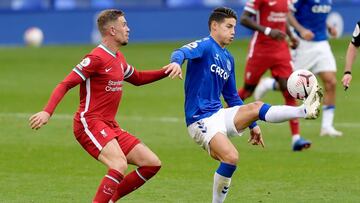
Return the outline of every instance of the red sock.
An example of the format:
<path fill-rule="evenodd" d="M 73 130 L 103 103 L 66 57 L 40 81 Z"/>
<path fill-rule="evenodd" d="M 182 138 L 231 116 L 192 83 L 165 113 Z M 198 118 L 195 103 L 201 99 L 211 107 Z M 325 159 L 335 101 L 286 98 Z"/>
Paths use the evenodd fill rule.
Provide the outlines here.
<path fill-rule="evenodd" d="M 94 198 L 93 203 L 108 203 L 111 198 L 115 192 L 117 187 L 123 178 L 123 175 L 119 172 L 118 171 L 113 169 L 109 169 L 108 172 L 102 180 L 99 187 L 98 186 L 98 190 Z"/>
<path fill-rule="evenodd" d="M 248 91 L 247 92 L 244 88 L 240 88 L 238 91 L 238 94 L 242 100 L 244 100 L 251 96 L 252 93 Z"/>
<path fill-rule="evenodd" d="M 299 124 L 299 120 L 297 119 L 291 119 L 293 120 L 289 120 L 289 122 L 292 136 L 293 135 L 298 135 L 300 132 Z M 285 91 L 282 92 L 282 93 L 285 100 L 285 104 L 291 106 L 297 106 L 296 99 L 291 96 L 288 92 L 287 90 Z"/>
<path fill-rule="evenodd" d="M 133 171 L 124 177 L 124 178 L 118 186 L 116 191 L 112 197 L 111 199 L 114 203 L 115 202 L 122 197 L 130 193 L 140 187 L 148 180 L 152 177 L 160 170 L 161 166 L 143 166 Z"/>

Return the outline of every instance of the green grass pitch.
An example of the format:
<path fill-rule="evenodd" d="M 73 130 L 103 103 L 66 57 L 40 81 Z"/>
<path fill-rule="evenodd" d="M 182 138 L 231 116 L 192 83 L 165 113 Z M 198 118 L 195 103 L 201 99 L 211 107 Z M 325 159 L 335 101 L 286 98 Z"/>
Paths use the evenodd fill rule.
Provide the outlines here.
<path fill-rule="evenodd" d="M 72 114 L 76 111 L 78 103 L 78 87 L 70 91 L 60 104 L 48 125 L 38 131 L 31 130 L 28 126 L 28 117 L 43 108 L 52 90 L 93 46 L 50 46 L 39 48 L 0 48 L 0 202 L 90 202 L 106 169 L 84 151 L 74 138 L 72 131 Z M 261 123 L 266 146 L 265 150 L 247 144 L 248 130 L 243 136 L 231 139 L 239 151 L 240 161 L 232 180 L 232 185 L 226 202 L 258 202 L 360 202 L 360 141 L 359 137 L 360 127 L 358 105 L 360 101 L 360 58 L 354 65 L 353 81 L 349 90 L 345 93 L 340 85 L 346 49 L 350 39 L 331 40 L 331 43 L 338 66 L 337 104 L 335 122 L 335 126 L 345 133 L 342 138 L 319 137 L 320 118 L 314 121 L 301 121 L 301 134 L 313 142 L 312 148 L 305 152 L 295 153 L 291 151 L 288 123 L 274 125 Z M 213 173 L 219 165 L 193 142 L 188 135 L 184 121 L 183 104 L 183 81 L 166 79 L 147 86 L 135 87 L 126 83 L 124 93 L 117 117 L 121 126 L 136 135 L 158 155 L 162 161 L 163 166 L 158 175 L 138 190 L 123 199 L 123 202 L 135 203 L 168 202 L 211 202 Z M 131 44 L 121 49 L 130 63 L 139 69 L 159 68 L 168 63 L 171 52 L 183 43 L 158 43 Z M 237 83 L 241 85 L 248 41 L 240 40 L 228 47 L 236 59 Z M 270 93 L 263 99 L 273 104 L 282 104 L 283 100 L 280 93 Z"/>

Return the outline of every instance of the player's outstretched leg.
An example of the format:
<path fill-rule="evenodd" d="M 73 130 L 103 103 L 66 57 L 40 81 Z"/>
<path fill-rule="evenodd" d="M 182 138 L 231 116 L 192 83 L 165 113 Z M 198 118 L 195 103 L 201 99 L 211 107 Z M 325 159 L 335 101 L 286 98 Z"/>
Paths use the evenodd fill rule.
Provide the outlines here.
<path fill-rule="evenodd" d="M 315 119 L 318 117 L 320 110 L 320 106 L 322 95 L 321 89 L 319 86 L 315 86 L 310 93 L 308 97 L 304 100 L 304 104 L 300 106 L 296 107 L 283 105 L 284 106 L 271 106 L 267 104 L 262 105 L 261 109 L 259 111 L 259 119 L 263 120 L 263 121 L 275 123 L 282 122 L 292 119 L 296 118 Z"/>
<path fill-rule="evenodd" d="M 304 104 L 300 106 L 292 106 L 282 105 L 272 106 L 259 101 L 240 106 L 235 116 L 234 121 L 237 130 L 241 131 L 248 127 L 251 123 L 259 119 L 267 122 L 274 123 L 278 123 L 290 120 L 296 118 L 314 119 L 318 117 L 320 110 L 320 104 L 322 96 L 321 87 L 320 89 L 317 85 L 311 92 L 308 97 L 304 100 Z"/>
<path fill-rule="evenodd" d="M 161 166 L 161 162 L 159 159 L 149 148 L 142 144 L 138 144 L 127 154 L 127 159 L 129 163 L 139 166 L 137 169 L 131 172 L 127 175 L 123 179 L 118 186 L 117 189 L 112 197 L 110 202 L 115 202 L 126 195 L 139 188 L 156 174 L 160 170 Z"/>
<path fill-rule="evenodd" d="M 257 87 L 255 91 L 254 96 L 256 100 L 260 100 L 266 93 L 267 92 L 273 90 L 280 90 L 279 85 L 274 78 L 266 78 L 262 80 L 261 80 Z M 311 146 L 311 142 L 306 140 L 296 133 L 293 133 L 297 130 L 293 130 L 294 128 L 296 129 L 298 124 L 293 124 L 290 120 L 290 124 L 292 128 L 292 133 L 293 134 L 292 139 L 292 147 L 293 151 L 301 151 L 301 150 L 309 148 Z M 285 98 L 290 98 L 290 95 L 287 96 L 283 90 L 283 94 Z M 307 102 L 312 101 L 312 97 L 310 97 Z M 307 104 L 308 108 L 310 108 L 309 104 Z M 289 104 L 289 101 L 285 103 Z M 313 95 L 316 96 L 316 94 Z"/>

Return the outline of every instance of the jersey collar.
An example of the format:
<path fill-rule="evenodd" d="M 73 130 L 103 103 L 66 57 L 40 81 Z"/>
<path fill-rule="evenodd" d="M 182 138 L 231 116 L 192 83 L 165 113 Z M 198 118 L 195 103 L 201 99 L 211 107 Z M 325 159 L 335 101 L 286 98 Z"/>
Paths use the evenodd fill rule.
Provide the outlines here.
<path fill-rule="evenodd" d="M 209 37 L 214 43 L 215 43 L 218 48 L 224 51 L 225 49 L 225 47 L 223 48 L 219 45 L 217 41 L 216 42 L 210 34 Z"/>
<path fill-rule="evenodd" d="M 109 54 L 113 56 L 114 57 L 116 57 L 116 53 L 112 51 L 104 45 L 103 44 L 99 44 L 101 45 L 97 46 L 101 48 Z"/>

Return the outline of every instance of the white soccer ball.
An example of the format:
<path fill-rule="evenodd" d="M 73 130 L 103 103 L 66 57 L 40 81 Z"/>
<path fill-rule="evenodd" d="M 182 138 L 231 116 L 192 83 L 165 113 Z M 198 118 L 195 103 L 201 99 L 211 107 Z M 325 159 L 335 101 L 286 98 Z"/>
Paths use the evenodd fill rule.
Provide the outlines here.
<path fill-rule="evenodd" d="M 44 37 L 43 33 L 41 29 L 37 27 L 31 27 L 27 29 L 24 34 L 24 40 L 25 44 L 29 46 L 38 47 L 42 45 Z"/>
<path fill-rule="evenodd" d="M 291 96 L 297 99 L 303 99 L 307 97 L 310 93 L 313 87 L 317 85 L 318 83 L 316 77 L 313 73 L 309 71 L 304 69 L 300 69 L 293 72 L 288 79 L 287 84 L 287 88 Z"/>

